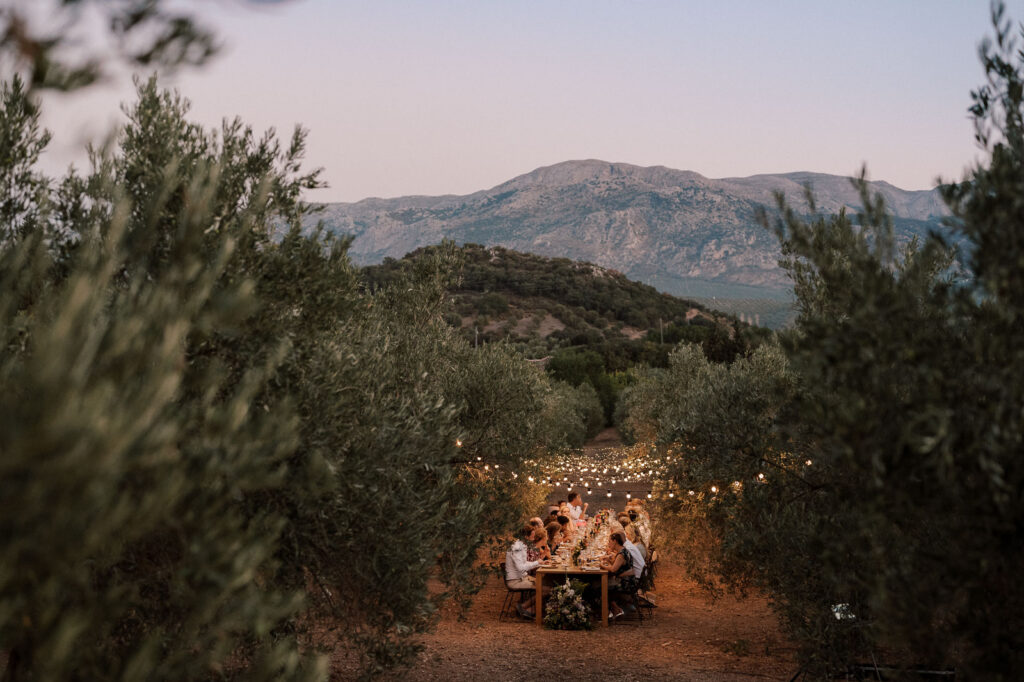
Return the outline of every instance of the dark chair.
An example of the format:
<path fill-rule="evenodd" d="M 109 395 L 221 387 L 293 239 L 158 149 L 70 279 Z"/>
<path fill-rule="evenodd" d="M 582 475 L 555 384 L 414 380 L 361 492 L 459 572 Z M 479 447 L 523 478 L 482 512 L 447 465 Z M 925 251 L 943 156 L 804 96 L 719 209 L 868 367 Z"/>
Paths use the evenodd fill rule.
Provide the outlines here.
<path fill-rule="evenodd" d="M 508 586 L 506 570 L 506 564 L 502 561 L 500 565 L 501 574 L 501 578 L 505 583 L 507 591 L 499 614 L 499 621 L 503 621 L 507 616 L 512 615 L 508 612 L 519 602 L 515 597 L 518 596 L 521 600 L 523 593 L 535 593 L 535 590 L 527 588 L 512 588 Z M 517 616 L 519 615 L 514 610 L 513 612 Z"/>
<path fill-rule="evenodd" d="M 652 547 L 649 551 L 650 553 L 648 562 L 649 570 L 649 588 L 643 588 L 646 589 L 655 589 L 654 581 L 656 577 L 658 564 L 658 552 Z"/>
<path fill-rule="evenodd" d="M 617 590 L 618 594 L 623 595 L 629 600 L 627 604 L 632 605 L 637 617 L 635 621 L 642 625 L 644 621 L 643 609 L 647 609 L 648 613 L 648 619 L 653 621 L 653 609 L 655 605 L 645 596 L 641 594 L 643 587 L 649 579 L 649 570 L 646 564 L 640 577 L 633 585 L 632 589 L 626 590 L 621 589 Z M 625 614 L 611 622 L 617 623 L 626 622 L 633 619 L 628 619 Z"/>

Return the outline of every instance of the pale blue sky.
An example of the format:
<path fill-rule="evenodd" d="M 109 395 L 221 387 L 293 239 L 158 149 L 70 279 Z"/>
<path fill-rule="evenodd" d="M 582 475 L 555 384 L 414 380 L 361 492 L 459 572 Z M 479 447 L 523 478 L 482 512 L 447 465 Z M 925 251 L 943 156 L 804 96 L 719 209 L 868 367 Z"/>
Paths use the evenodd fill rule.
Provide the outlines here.
<path fill-rule="evenodd" d="M 267 8 L 230 2 L 206 3 L 226 50 L 208 67 L 169 80 L 193 101 L 195 119 L 210 125 L 236 113 L 258 128 L 273 126 L 286 133 L 298 122 L 310 129 L 308 164 L 323 167 L 331 187 L 312 197 L 321 200 L 355 200 L 369 196 L 464 193 L 487 188 L 536 167 L 570 159 L 591 158 L 693 170 L 713 178 L 803 170 L 852 175 L 865 162 L 871 176 L 911 190 L 930 187 L 937 176 L 956 178 L 977 154 L 967 113 L 969 91 L 983 81 L 976 48 L 989 29 L 986 0 L 834 0 L 701 2 L 634 0 L 391 1 L 294 0 Z M 54 170 L 74 159 L 83 140 L 99 135 L 116 117 L 116 104 L 130 95 L 122 79 L 119 86 L 50 102 L 46 121 L 58 136 L 46 162 Z M 1024 0 L 1007 3 L 1011 17 L 1024 19 Z"/>

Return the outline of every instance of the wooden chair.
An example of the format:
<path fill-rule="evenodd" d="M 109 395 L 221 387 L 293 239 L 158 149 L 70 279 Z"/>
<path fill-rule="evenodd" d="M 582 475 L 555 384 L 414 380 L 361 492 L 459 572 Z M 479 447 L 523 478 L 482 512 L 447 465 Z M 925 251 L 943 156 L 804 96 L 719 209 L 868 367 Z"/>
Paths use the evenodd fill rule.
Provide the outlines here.
<path fill-rule="evenodd" d="M 508 585 L 505 562 L 501 562 L 500 567 L 502 579 L 505 583 L 507 591 L 499 614 L 499 621 L 503 621 L 509 615 L 509 611 L 520 602 L 516 599 L 517 595 L 521 601 L 523 593 L 534 593 L 535 590 L 528 588 L 512 588 Z"/>

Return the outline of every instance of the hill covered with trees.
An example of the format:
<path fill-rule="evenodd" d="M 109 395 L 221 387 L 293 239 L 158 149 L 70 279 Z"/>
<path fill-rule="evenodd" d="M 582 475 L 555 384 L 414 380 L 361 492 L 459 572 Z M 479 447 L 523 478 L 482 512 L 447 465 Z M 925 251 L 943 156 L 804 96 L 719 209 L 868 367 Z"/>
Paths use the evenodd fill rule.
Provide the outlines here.
<path fill-rule="evenodd" d="M 555 377 L 576 385 L 585 382 L 592 384 L 600 397 L 609 421 L 620 389 L 633 381 L 633 371 L 636 366 L 667 367 L 670 351 L 681 342 L 700 344 L 709 359 L 728 362 L 771 335 L 771 331 L 746 324 L 734 317 L 709 309 L 700 303 L 671 296 L 616 272 L 590 263 L 524 253 L 505 248 L 468 244 L 458 248 L 462 258 L 461 277 L 453 279 L 445 319 L 473 344 L 505 342 L 529 358 L 544 364 Z M 370 290 L 387 287 L 414 271 L 417 263 L 432 257 L 443 246 L 420 248 L 400 260 L 386 259 L 382 264 L 363 267 L 361 277 Z"/>

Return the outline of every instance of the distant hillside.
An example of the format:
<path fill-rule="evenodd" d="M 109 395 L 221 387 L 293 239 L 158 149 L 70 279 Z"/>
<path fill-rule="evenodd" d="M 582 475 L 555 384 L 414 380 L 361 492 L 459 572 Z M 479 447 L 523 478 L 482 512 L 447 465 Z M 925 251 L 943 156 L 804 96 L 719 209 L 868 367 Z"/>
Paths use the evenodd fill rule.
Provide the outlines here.
<path fill-rule="evenodd" d="M 506 341 L 521 346 L 528 357 L 543 358 L 569 348 L 586 348 L 602 356 L 607 371 L 621 371 L 637 363 L 664 366 L 668 351 L 683 339 L 701 344 L 713 335 L 737 334 L 761 338 L 767 333 L 739 323 L 734 317 L 714 311 L 702 304 L 662 293 L 650 286 L 633 281 L 618 272 L 588 263 L 521 253 L 504 248 L 467 244 L 460 248 L 465 262 L 460 286 L 451 292 L 455 303 L 448 315 L 449 323 L 462 329 L 473 342 Z M 425 247 L 400 260 L 386 259 L 382 264 L 365 267 L 362 272 L 365 283 L 375 288 L 393 281 L 418 258 L 436 247 Z"/>
<path fill-rule="evenodd" d="M 354 236 L 351 254 L 357 263 L 378 263 L 387 257 L 398 258 L 420 247 L 449 239 L 462 243 L 506 246 L 519 251 L 596 263 L 680 296 L 739 299 L 786 298 L 790 283 L 777 264 L 779 253 L 775 237 L 755 222 L 758 206 L 774 207 L 773 191 L 783 192 L 798 209 L 805 208 L 804 184 L 812 185 L 819 209 L 826 212 L 859 208 L 859 197 L 848 178 L 814 173 L 796 173 L 711 180 L 693 172 L 590 160 L 565 162 L 533 171 L 493 188 L 465 196 L 409 197 L 327 205 L 320 217 L 329 230 Z M 938 228 L 947 212 L 937 191 L 904 191 L 884 182 L 873 182 L 872 189 L 882 194 L 893 214 L 899 242 Z"/>

